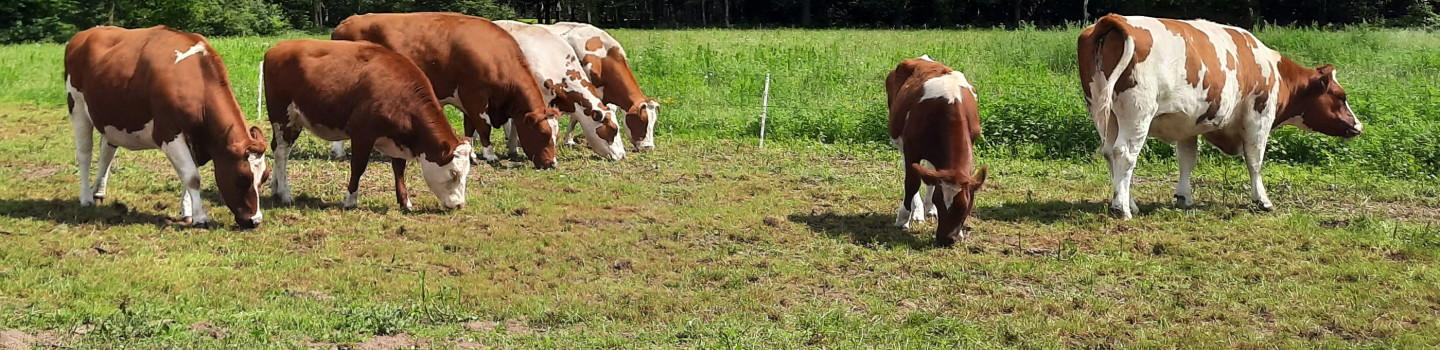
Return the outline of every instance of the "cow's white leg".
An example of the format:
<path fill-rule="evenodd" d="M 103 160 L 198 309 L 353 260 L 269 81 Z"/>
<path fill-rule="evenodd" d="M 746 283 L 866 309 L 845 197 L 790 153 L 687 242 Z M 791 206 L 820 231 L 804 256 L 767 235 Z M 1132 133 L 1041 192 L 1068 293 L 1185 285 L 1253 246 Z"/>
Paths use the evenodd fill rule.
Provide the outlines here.
<path fill-rule="evenodd" d="M 1194 136 L 1180 140 L 1177 144 L 1177 155 L 1180 173 L 1176 189 L 1175 196 L 1178 207 L 1187 208 L 1193 206 L 1193 197 L 1191 185 L 1191 178 L 1192 172 L 1197 163 L 1198 141 Z"/>
<path fill-rule="evenodd" d="M 344 159 L 345 155 L 344 141 L 332 141 L 331 153 L 332 157 L 337 160 Z"/>
<path fill-rule="evenodd" d="M 1134 170 L 1137 164 L 1138 156 L 1143 147 L 1147 137 L 1146 133 L 1129 130 L 1122 128 L 1114 145 L 1111 149 L 1112 181 L 1115 188 L 1115 195 L 1111 203 L 1111 208 L 1116 210 L 1120 219 L 1129 219 L 1139 210 L 1130 191 Z"/>
<path fill-rule="evenodd" d="M 507 144 L 506 145 L 509 157 L 517 157 L 520 155 L 519 150 L 519 145 L 518 134 L 515 132 L 514 127 L 515 121 L 509 121 L 503 125 L 503 130 L 507 140 Z"/>
<path fill-rule="evenodd" d="M 472 158 L 477 157 L 482 157 L 485 162 L 492 162 L 500 160 L 498 156 L 494 151 L 494 145 L 488 145 L 482 147 L 482 152 L 476 153 L 472 153 Z M 473 138 L 478 139 L 481 137 L 479 132 L 476 132 Z"/>
<path fill-rule="evenodd" d="M 1263 181 L 1261 171 L 1264 155 L 1269 134 L 1263 131 L 1261 132 L 1247 132 L 1245 137 L 1244 154 L 1251 181 L 1252 189 L 1252 202 L 1264 211 L 1271 211 L 1275 208 L 1269 199 Z"/>
<path fill-rule="evenodd" d="M 293 198 L 290 186 L 288 182 L 288 156 L 292 150 L 292 146 L 285 138 L 285 128 L 282 124 L 276 123 L 272 123 L 272 135 L 275 145 L 273 152 L 274 162 L 271 181 L 272 191 L 282 202 L 288 204 L 293 203 Z M 341 151 L 343 154 L 343 145 L 340 141 L 334 143 L 342 146 Z"/>
<path fill-rule="evenodd" d="M 93 133 L 94 127 L 88 115 L 84 109 L 83 102 L 78 101 L 71 108 L 71 119 L 75 140 L 78 174 L 80 179 L 79 200 L 82 206 L 94 206 L 94 199 L 90 180 L 90 168 L 92 160 L 93 146 Z"/>
<path fill-rule="evenodd" d="M 95 180 L 94 199 L 98 201 L 103 201 L 107 193 L 108 181 L 111 169 L 112 163 L 118 149 L 119 148 L 104 140 L 101 140 L 101 149 L 98 168 L 98 173 Z"/>
<path fill-rule="evenodd" d="M 937 208 L 933 202 L 933 196 L 936 190 L 936 187 L 932 185 L 928 185 L 925 194 L 921 196 L 923 208 L 925 208 L 924 215 L 931 217 L 938 217 L 938 212 Z"/>
<path fill-rule="evenodd" d="M 572 115 L 569 125 L 566 130 L 564 137 L 566 146 L 573 146 L 577 144 L 574 140 L 574 136 L 573 132 L 578 123 L 578 122 Z"/>
<path fill-rule="evenodd" d="M 924 217 L 924 210 L 920 197 L 920 188 L 923 184 L 918 174 L 908 166 L 908 160 L 905 164 L 904 194 L 902 197 L 901 206 L 898 208 L 895 226 L 904 229 L 908 229 L 911 221 L 923 221 Z"/>
<path fill-rule="evenodd" d="M 177 136 L 174 140 L 162 144 L 160 148 L 164 152 L 179 176 L 182 184 L 181 217 L 190 219 L 190 225 L 196 225 L 208 224 L 210 220 L 203 207 L 203 202 L 201 198 L 201 180 L 197 166 L 193 159 L 186 137 L 182 134 Z"/>

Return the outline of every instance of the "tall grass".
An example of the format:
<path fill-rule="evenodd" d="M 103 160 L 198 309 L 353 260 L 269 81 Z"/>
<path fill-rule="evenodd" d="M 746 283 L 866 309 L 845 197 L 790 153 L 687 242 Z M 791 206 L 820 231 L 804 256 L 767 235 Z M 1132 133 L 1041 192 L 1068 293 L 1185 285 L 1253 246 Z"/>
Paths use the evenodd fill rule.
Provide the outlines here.
<path fill-rule="evenodd" d="M 1099 141 L 1086 114 L 1076 72 L 1075 41 L 1078 30 L 988 30 L 863 31 L 859 30 L 613 30 L 613 34 L 627 46 L 633 69 L 647 94 L 662 101 L 661 133 L 684 133 L 726 138 L 758 136 L 765 74 L 772 74 L 768 138 L 805 139 L 831 143 L 885 142 L 886 119 L 883 77 L 902 59 L 927 54 L 966 73 L 977 87 L 985 137 L 981 142 L 982 151 L 1045 159 L 1088 157 Z M 1366 134 L 1350 142 L 1285 127 L 1275 133 L 1267 157 L 1272 161 L 1315 166 L 1354 165 L 1383 176 L 1434 179 L 1440 172 L 1440 128 L 1435 111 L 1440 110 L 1440 36 L 1422 31 L 1358 29 L 1342 31 L 1273 28 L 1257 33 L 1264 43 L 1307 65 L 1336 64 L 1354 109 L 1366 124 Z M 62 106 L 61 45 L 19 45 L 0 48 L 0 100 Z M 216 38 L 211 42 L 226 58 L 240 102 L 254 120 L 255 67 L 265 50 L 283 37 Z M 1174 154 L 1171 146 L 1152 141 L 1148 156 L 1164 158 Z M 1219 153 L 1206 146 L 1209 157 Z"/>

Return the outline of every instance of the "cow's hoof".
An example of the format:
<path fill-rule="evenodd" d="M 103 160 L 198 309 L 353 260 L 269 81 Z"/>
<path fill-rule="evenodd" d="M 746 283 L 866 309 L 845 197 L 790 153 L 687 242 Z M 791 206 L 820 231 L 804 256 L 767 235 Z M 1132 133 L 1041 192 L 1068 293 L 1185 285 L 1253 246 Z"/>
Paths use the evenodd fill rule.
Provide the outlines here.
<path fill-rule="evenodd" d="M 1257 201 L 1252 202 L 1256 207 L 1256 208 L 1262 211 L 1267 212 L 1273 212 L 1275 208 L 1273 204 L 1267 202 Z"/>
<path fill-rule="evenodd" d="M 1118 219 L 1123 220 L 1128 220 L 1132 218 L 1132 213 L 1124 208 L 1115 207 L 1111 206 L 1110 211 L 1111 215 Z"/>
<path fill-rule="evenodd" d="M 95 201 L 93 200 L 87 201 L 83 199 L 80 200 L 80 205 L 83 207 L 91 207 L 95 206 Z"/>
<path fill-rule="evenodd" d="M 1177 207 L 1184 209 L 1189 209 L 1193 207 L 1193 201 L 1189 198 L 1185 196 L 1181 195 L 1175 195 L 1176 203 Z"/>
<path fill-rule="evenodd" d="M 566 146 L 570 146 L 573 147 L 578 145 L 574 140 L 570 140 L 565 143 Z"/>

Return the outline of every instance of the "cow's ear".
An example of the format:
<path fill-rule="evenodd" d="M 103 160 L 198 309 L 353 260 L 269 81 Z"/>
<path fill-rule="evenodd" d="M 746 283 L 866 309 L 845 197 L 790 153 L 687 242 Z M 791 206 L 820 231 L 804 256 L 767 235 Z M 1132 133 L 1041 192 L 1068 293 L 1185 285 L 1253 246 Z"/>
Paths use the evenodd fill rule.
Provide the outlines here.
<path fill-rule="evenodd" d="M 972 176 L 972 181 L 970 184 L 971 188 L 970 189 L 972 192 L 979 191 L 982 187 L 988 176 L 988 165 L 982 165 Z"/>
<path fill-rule="evenodd" d="M 1318 78 L 1321 84 L 1328 85 L 1332 82 L 1335 70 L 1335 66 L 1330 64 L 1326 64 L 1318 67 L 1316 69 L 1319 76 Z"/>
<path fill-rule="evenodd" d="M 263 131 L 257 126 L 251 126 L 249 130 L 249 135 L 251 138 L 250 146 L 246 149 L 253 153 L 258 153 L 262 154 L 266 151 L 267 145 Z"/>

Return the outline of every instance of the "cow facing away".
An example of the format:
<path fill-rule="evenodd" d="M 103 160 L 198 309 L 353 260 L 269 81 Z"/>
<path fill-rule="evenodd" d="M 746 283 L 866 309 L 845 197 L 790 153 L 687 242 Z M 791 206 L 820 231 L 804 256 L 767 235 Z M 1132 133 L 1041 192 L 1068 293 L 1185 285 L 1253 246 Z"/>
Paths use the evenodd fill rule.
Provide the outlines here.
<path fill-rule="evenodd" d="M 263 158 L 266 148 L 260 128 L 248 127 L 240 108 L 229 87 L 228 74 L 221 58 L 201 35 L 181 32 L 162 26 L 133 30 L 104 26 L 83 31 L 72 37 L 65 50 L 64 73 L 70 118 L 73 124 L 80 174 L 80 204 L 89 207 L 105 197 L 112 163 L 118 146 L 133 150 L 161 149 L 179 176 L 183 189 L 180 208 L 182 221 L 194 225 L 205 225 L 211 222 L 203 205 L 199 167 L 214 160 L 215 183 L 225 204 L 234 215 L 239 226 L 249 229 L 258 226 L 263 218 L 259 203 L 260 186 L 270 175 Z M 102 135 L 98 173 L 92 190 L 89 174 L 93 146 L 92 135 L 97 130 Z"/>
<path fill-rule="evenodd" d="M 588 24 L 571 22 L 562 22 L 554 24 L 540 26 L 565 39 L 580 58 L 581 63 L 605 103 L 614 103 L 625 111 L 625 127 L 626 135 L 637 151 L 647 151 L 655 148 L 654 133 L 660 108 L 659 102 L 645 96 L 641 90 L 628 63 L 625 51 L 618 41 L 603 30 Z M 565 135 L 566 141 L 570 140 L 570 132 L 576 124 L 572 122 Z"/>
<path fill-rule="evenodd" d="M 393 50 L 410 59 L 424 72 L 441 103 L 454 106 L 465 115 L 464 134 L 474 136 L 483 147 L 480 157 L 488 161 L 498 160 L 490 141 L 491 128 L 513 128 L 507 144 L 511 155 L 518 154 L 517 147 L 522 148 L 536 167 L 542 169 L 555 167 L 559 112 L 553 108 L 548 108 L 523 54 L 515 40 L 506 32 L 486 19 L 451 13 L 356 14 L 347 18 L 336 27 L 332 34 L 333 40 L 369 41 Z"/>
<path fill-rule="evenodd" d="M 351 173 L 344 205 L 349 209 L 357 206 L 359 181 L 367 166 L 371 149 L 375 149 L 392 158 L 397 203 L 407 210 L 412 208 L 403 177 L 408 160 L 417 160 L 428 186 L 447 209 L 464 206 L 466 181 L 470 168 L 471 144 L 457 138 L 423 73 L 406 57 L 373 43 L 299 39 L 283 41 L 265 53 L 260 72 L 268 115 L 273 127 L 276 178 L 272 186 L 273 193 L 285 203 L 293 202 L 287 175 L 288 156 L 302 128 L 328 141 L 352 140 Z"/>
<path fill-rule="evenodd" d="M 493 21 L 497 25 L 506 30 L 518 43 L 525 56 L 548 105 L 570 115 L 572 127 L 578 122 L 591 150 L 602 157 L 612 160 L 621 160 L 625 154 L 624 144 L 620 141 L 619 128 L 615 117 L 618 106 L 603 103 L 572 49 L 562 38 L 541 27 L 513 21 Z M 568 130 L 564 138 L 570 144 L 574 144 Z"/>
<path fill-rule="evenodd" d="M 936 245 L 947 246 L 964 237 L 964 223 L 974 207 L 974 196 L 986 180 L 988 167 L 982 167 L 974 172 L 973 143 L 981 134 L 975 92 L 964 74 L 932 60 L 927 56 L 902 61 L 886 78 L 886 89 L 890 115 L 888 131 L 892 142 L 903 153 L 904 191 L 896 222 L 897 227 L 908 228 L 910 223 L 922 221 L 928 216 L 937 216 Z M 922 182 L 929 187 L 923 197 L 919 192 Z"/>
<path fill-rule="evenodd" d="M 1346 101 L 1346 93 L 1336 79 L 1336 69 L 1331 64 L 1308 69 L 1267 47 L 1245 30 L 1201 20 L 1185 21 L 1111 14 L 1084 30 L 1078 40 L 1079 72 L 1089 112 L 1103 141 L 1100 150 L 1107 160 L 1114 189 L 1111 208 L 1124 220 L 1139 210 L 1129 191 L 1136 160 L 1148 136 L 1176 144 L 1180 175 L 1175 194 L 1179 206 L 1192 206 L 1190 175 L 1197 162 L 1197 135 L 1230 156 L 1243 153 L 1251 180 L 1253 202 L 1263 210 L 1274 210 L 1261 180 L 1261 166 L 1270 131 L 1286 124 L 1346 139 L 1360 135 L 1363 128 Z"/>

